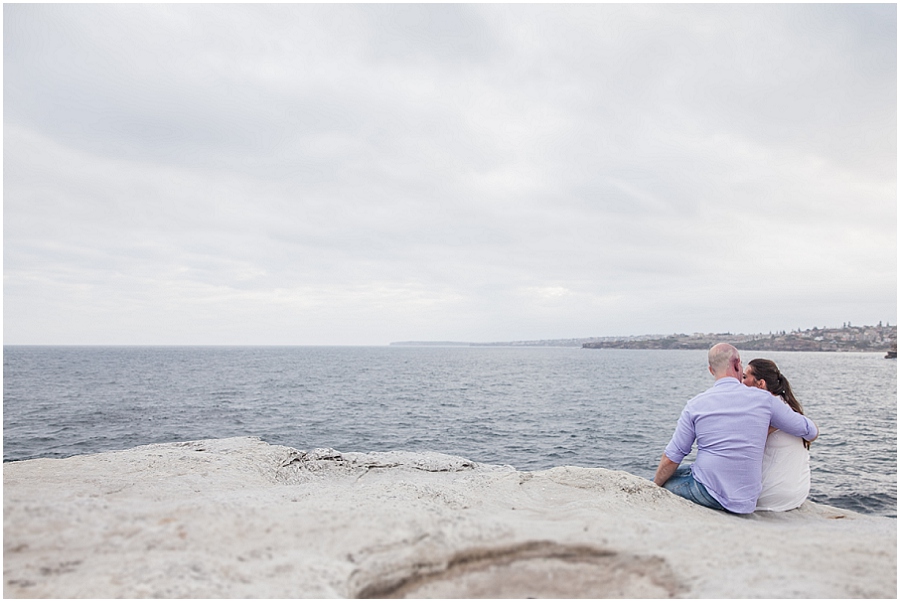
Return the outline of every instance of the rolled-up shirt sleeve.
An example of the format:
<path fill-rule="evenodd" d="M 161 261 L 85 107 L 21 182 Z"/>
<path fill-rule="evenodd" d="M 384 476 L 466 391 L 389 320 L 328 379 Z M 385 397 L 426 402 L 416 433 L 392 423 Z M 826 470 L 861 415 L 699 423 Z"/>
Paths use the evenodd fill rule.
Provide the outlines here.
<path fill-rule="evenodd" d="M 814 423 L 807 417 L 794 411 L 786 404 L 776 397 L 773 401 L 773 409 L 770 421 L 771 425 L 789 434 L 808 440 L 815 439 L 818 435 L 818 430 Z"/>
<path fill-rule="evenodd" d="M 665 454 L 672 462 L 679 463 L 691 452 L 696 437 L 693 418 L 686 407 L 682 412 L 677 423 L 675 431 L 670 441 L 665 449 Z"/>

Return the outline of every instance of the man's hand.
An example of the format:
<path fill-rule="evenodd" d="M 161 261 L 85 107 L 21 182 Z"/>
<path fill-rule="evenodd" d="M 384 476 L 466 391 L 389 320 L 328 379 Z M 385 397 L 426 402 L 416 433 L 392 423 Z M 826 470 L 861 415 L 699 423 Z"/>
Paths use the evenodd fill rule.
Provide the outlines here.
<path fill-rule="evenodd" d="M 818 426 L 814 423 L 813 424 L 816 429 L 816 435 L 810 439 L 804 439 L 809 443 L 815 441 L 818 437 L 820 433 L 819 432 Z"/>
<path fill-rule="evenodd" d="M 673 474 L 680 464 L 672 461 L 664 453 L 662 456 L 654 478 L 654 483 L 659 486 L 663 486 Z"/>

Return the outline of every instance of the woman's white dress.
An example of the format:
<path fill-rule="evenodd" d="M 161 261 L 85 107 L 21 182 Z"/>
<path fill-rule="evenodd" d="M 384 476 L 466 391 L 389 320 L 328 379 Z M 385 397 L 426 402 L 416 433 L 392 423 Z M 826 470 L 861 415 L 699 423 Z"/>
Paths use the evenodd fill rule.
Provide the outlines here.
<path fill-rule="evenodd" d="M 785 511 L 799 507 L 809 494 L 810 482 L 809 451 L 804 447 L 802 438 L 790 435 L 777 429 L 768 436 L 764 452 L 762 468 L 762 490 L 757 502 L 756 510 Z"/>

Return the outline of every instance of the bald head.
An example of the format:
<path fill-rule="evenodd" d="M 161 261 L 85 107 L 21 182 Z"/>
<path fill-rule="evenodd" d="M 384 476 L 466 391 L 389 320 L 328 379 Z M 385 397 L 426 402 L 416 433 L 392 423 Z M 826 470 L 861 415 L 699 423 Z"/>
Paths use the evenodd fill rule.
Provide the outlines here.
<path fill-rule="evenodd" d="M 713 376 L 717 379 L 730 376 L 741 380 L 742 369 L 740 356 L 738 350 L 732 345 L 725 343 L 720 343 L 712 347 L 708 352 L 709 369 Z"/>

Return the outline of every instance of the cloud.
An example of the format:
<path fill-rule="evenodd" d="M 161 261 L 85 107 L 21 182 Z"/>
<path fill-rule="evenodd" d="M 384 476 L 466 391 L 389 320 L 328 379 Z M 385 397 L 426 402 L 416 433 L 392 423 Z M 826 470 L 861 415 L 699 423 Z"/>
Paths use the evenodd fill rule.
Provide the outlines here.
<path fill-rule="evenodd" d="M 7 342 L 379 343 L 402 338 L 496 340 L 700 330 L 754 330 L 896 319 L 896 7 L 892 5 L 11 5 L 4 6 L 4 308 Z"/>

